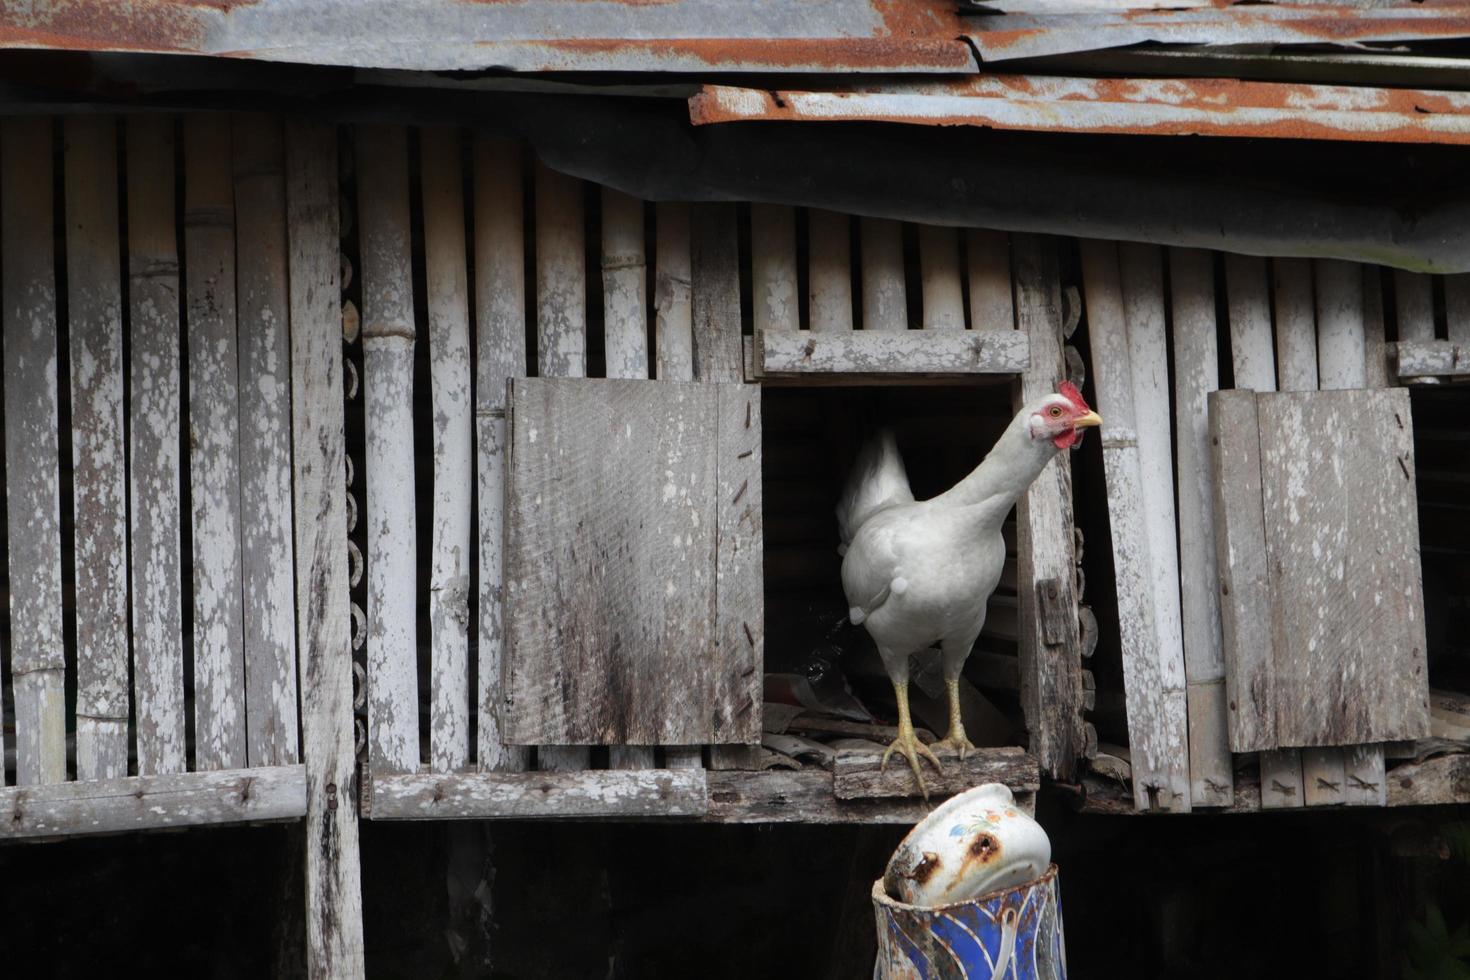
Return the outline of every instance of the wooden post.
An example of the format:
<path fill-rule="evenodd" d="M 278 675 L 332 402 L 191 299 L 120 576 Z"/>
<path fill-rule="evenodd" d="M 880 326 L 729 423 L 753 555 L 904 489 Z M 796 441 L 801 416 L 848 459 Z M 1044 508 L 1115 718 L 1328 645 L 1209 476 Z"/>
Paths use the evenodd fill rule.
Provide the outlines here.
<path fill-rule="evenodd" d="M 957 230 L 952 228 L 920 224 L 918 228 L 921 279 L 923 328 L 934 330 L 965 330 L 963 293 L 960 276 Z"/>
<path fill-rule="evenodd" d="M 127 562 L 120 256 L 116 158 L 117 121 L 108 116 L 72 116 L 65 123 L 66 244 L 70 344 L 77 659 L 76 748 L 79 780 L 111 779 L 128 776 L 128 715 Z"/>
<path fill-rule="evenodd" d="M 0 123 L 0 249 L 5 257 L 0 269 L 0 295 L 3 299 L 5 432 L 11 655 L 16 737 L 17 784 L 23 787 L 66 780 L 66 734 L 60 537 L 56 299 L 53 234 L 53 120 L 34 116 L 7 119 Z"/>
<path fill-rule="evenodd" d="M 1218 572 L 1215 557 L 1213 486 L 1207 402 L 1208 393 L 1219 388 L 1213 259 L 1209 252 L 1190 249 L 1170 249 L 1171 293 L 1173 302 L 1175 399 L 1176 403 L 1181 604 L 1188 707 L 1192 806 L 1229 806 L 1233 801 L 1233 771 L 1227 732 L 1224 659 L 1222 654 Z"/>
<path fill-rule="evenodd" d="M 195 762 L 198 769 L 234 769 L 247 764 L 242 570 L 240 540 L 239 410 L 234 207 L 229 116 L 197 114 L 185 118 L 185 239 L 188 336 L 190 466 L 193 533 L 195 736 Z"/>
<path fill-rule="evenodd" d="M 420 763 L 416 612 L 417 603 L 413 409 L 413 367 L 416 336 L 412 293 L 407 138 L 402 126 L 366 126 L 357 131 L 358 204 L 362 293 L 363 387 L 366 413 L 367 549 L 367 658 L 370 761 L 374 772 L 415 772 Z"/>
<path fill-rule="evenodd" d="M 469 308 L 460 131 L 432 126 L 420 130 L 422 189 L 430 358 L 434 464 L 430 590 L 431 671 L 430 760 L 432 771 L 447 773 L 470 764 L 468 648 L 471 513 L 471 461 L 473 450 Z"/>
<path fill-rule="evenodd" d="M 1117 247 L 1107 241 L 1082 241 L 1082 261 L 1097 402 L 1104 421 L 1101 431 L 1119 610 L 1135 807 L 1141 810 L 1187 811 L 1190 806 L 1187 729 L 1182 651 L 1162 651 L 1157 623 L 1157 596 L 1143 492 L 1145 477 L 1139 450 L 1135 388 Z"/>
<path fill-rule="evenodd" d="M 307 786 L 306 843 L 306 899 L 307 975 L 315 980 L 349 980 L 364 976 L 356 780 L 353 738 L 345 497 L 345 452 L 340 299 L 336 128 L 293 119 L 286 128 L 287 195 L 289 242 L 295 552 L 302 719 Z"/>
<path fill-rule="evenodd" d="M 236 202 L 241 433 L 240 470 L 248 761 L 251 766 L 289 765 L 298 761 L 296 656 L 292 574 L 289 311 L 283 141 L 280 118 L 268 115 L 240 115 L 234 119 L 234 173 Z"/>
<path fill-rule="evenodd" d="M 1071 779 L 1076 771 L 1077 754 L 1084 745 L 1080 643 L 1075 607 L 1070 458 L 1064 453 L 1051 462 L 1018 502 L 1018 586 L 1020 617 L 1021 700 L 1033 753 L 1044 770 L 1059 779 Z M 1017 322 L 1030 340 L 1030 367 L 1022 373 L 1016 396 L 1021 405 L 1055 391 L 1063 376 L 1060 289 L 1055 240 L 1026 234 L 1014 238 Z M 1042 602 L 1072 613 L 1063 616 L 1059 632 L 1043 625 Z"/>
<path fill-rule="evenodd" d="M 504 639 L 502 618 L 507 379 L 526 375 L 525 276 L 523 208 L 523 173 L 520 144 L 478 135 L 474 139 L 476 339 L 476 406 L 480 583 L 478 669 L 478 767 L 481 771 L 522 770 L 527 766 L 529 750 L 501 742 L 498 708 L 501 698 L 501 665 Z"/>
<path fill-rule="evenodd" d="M 814 331 L 851 331 L 854 325 L 853 314 L 851 247 L 851 220 L 847 215 L 813 208 L 808 210 L 808 232 L 809 328 Z"/>
<path fill-rule="evenodd" d="M 1447 325 L 1447 340 L 1462 345 L 1470 343 L 1470 272 L 1443 276 L 1444 300 Z"/>
<path fill-rule="evenodd" d="M 800 328 L 794 211 L 791 207 L 756 203 L 751 205 L 751 274 L 754 330 L 760 333 L 767 331 L 794 331 Z"/>
<path fill-rule="evenodd" d="M 536 306 L 538 375 L 544 377 L 584 377 L 586 373 L 586 296 L 582 182 L 537 163 L 534 179 L 536 234 Z M 545 771 L 586 770 L 591 756 L 587 746 L 538 746 L 538 768 Z"/>
<path fill-rule="evenodd" d="M 141 115 L 126 122 L 131 351 L 130 430 L 131 546 L 135 721 L 137 736 L 137 771 L 140 776 L 180 773 L 187 769 L 183 664 L 180 445 L 179 263 L 175 223 L 175 119 L 165 116 Z"/>
<path fill-rule="evenodd" d="M 860 222 L 862 293 L 862 327 L 866 330 L 903 330 L 908 328 L 902 233 L 900 223 L 888 219 L 862 218 Z"/>

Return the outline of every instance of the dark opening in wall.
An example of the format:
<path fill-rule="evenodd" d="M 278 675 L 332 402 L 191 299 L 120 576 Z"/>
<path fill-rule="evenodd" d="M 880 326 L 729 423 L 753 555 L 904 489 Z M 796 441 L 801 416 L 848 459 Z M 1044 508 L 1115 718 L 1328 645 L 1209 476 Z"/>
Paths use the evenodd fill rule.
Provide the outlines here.
<path fill-rule="evenodd" d="M 1431 688 L 1470 692 L 1470 430 L 1465 421 L 1470 415 L 1470 387 L 1445 385 L 1412 388 L 1415 460 L 1428 664 Z"/>

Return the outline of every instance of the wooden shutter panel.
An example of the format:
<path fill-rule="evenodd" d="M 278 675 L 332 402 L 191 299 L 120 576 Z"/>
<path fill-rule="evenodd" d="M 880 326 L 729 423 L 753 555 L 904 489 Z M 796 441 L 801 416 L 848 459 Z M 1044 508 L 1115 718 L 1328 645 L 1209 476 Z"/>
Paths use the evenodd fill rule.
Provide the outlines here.
<path fill-rule="evenodd" d="M 1310 392 L 1217 391 L 1209 397 L 1216 482 L 1217 558 L 1220 569 L 1231 743 L 1233 751 L 1356 744 L 1420 738 L 1428 735 L 1428 690 L 1410 408 L 1404 389 Z"/>
<path fill-rule="evenodd" d="M 515 379 L 511 384 L 510 476 L 507 491 L 506 608 L 507 644 L 503 672 L 505 738 L 512 744 L 669 744 L 758 742 L 762 614 L 760 536 L 760 421 L 758 388 L 737 384 L 684 384 L 633 380 Z"/>

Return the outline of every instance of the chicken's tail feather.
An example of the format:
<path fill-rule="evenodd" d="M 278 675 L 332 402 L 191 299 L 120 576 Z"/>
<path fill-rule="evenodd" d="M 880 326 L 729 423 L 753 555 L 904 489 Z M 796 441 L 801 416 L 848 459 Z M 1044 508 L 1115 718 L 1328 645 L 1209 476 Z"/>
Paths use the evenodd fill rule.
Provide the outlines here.
<path fill-rule="evenodd" d="M 852 469 L 837 506 L 840 540 L 844 549 L 852 540 L 861 526 L 879 512 L 895 505 L 912 503 L 914 499 L 893 430 L 885 428 L 875 434 L 862 449 Z"/>

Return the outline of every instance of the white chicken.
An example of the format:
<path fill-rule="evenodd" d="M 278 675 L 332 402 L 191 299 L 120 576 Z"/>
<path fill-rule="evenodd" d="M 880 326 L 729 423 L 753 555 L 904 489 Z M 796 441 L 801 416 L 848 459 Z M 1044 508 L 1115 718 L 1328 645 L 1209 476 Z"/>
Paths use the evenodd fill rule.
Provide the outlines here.
<path fill-rule="evenodd" d="M 961 721 L 958 679 L 985 620 L 988 599 L 999 581 L 1005 558 L 1002 525 L 1014 504 L 1057 453 L 1068 449 L 1080 439 L 1079 429 L 1101 424 L 1074 384 L 1063 382 L 1058 392 L 1024 406 L 978 467 L 945 494 L 916 503 L 892 431 L 882 431 L 865 446 L 855 465 L 836 509 L 843 552 L 842 579 L 852 623 L 864 625 L 874 640 L 894 688 L 899 716 L 898 735 L 883 756 L 883 769 L 896 749 L 908 759 L 922 792 L 927 793 L 919 761 L 921 755 L 942 771 L 935 749 L 952 749 L 962 760 L 973 748 Z M 949 731 L 942 740 L 925 747 L 916 737 L 908 707 L 909 656 L 936 645 L 940 647 L 949 703 Z"/>

